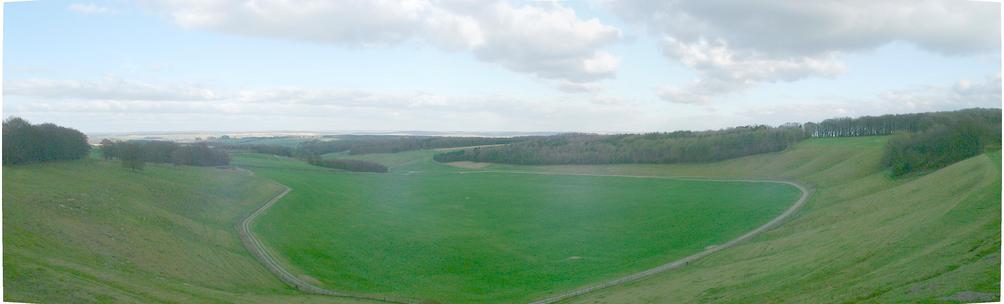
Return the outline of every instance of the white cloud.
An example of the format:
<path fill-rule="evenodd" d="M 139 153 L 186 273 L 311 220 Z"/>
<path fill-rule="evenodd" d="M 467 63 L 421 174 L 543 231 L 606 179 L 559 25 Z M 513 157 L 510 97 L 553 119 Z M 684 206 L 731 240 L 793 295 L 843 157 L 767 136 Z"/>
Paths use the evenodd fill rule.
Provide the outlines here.
<path fill-rule="evenodd" d="M 835 117 L 952 110 L 973 107 L 1000 107 L 1001 75 L 996 74 L 982 79 L 970 79 L 938 86 L 920 86 L 888 91 L 871 98 L 843 98 L 821 97 L 771 106 L 754 103 L 732 108 L 684 107 L 662 102 L 630 99 L 587 90 L 587 94 L 532 98 L 498 95 L 448 95 L 417 91 L 373 91 L 353 89 L 278 87 L 251 89 L 226 89 L 197 84 L 159 84 L 108 78 L 92 81 L 37 79 L 15 79 L 5 81 L 4 112 L 8 115 L 18 115 L 36 121 L 52 121 L 92 131 L 169 130 L 189 129 L 218 130 L 394 130 L 535 131 L 663 131 L 683 129 L 713 129 L 745 124 L 817 121 Z"/>
<path fill-rule="evenodd" d="M 663 53 L 698 72 L 699 79 L 683 86 L 671 86 L 660 89 L 659 96 L 672 102 L 691 103 L 706 103 L 718 96 L 743 90 L 759 83 L 788 82 L 811 77 L 831 77 L 841 74 L 845 68 L 839 58 L 846 53 L 871 50 L 893 42 L 906 42 L 925 50 L 948 55 L 960 55 L 985 52 L 998 52 L 1000 43 L 1000 17 L 999 4 L 949 0 L 834 1 L 814 1 L 759 0 L 749 1 L 702 0 L 624 0 L 620 1 L 606 1 L 606 5 L 623 20 L 644 26 L 651 35 L 663 40 Z"/>
<path fill-rule="evenodd" d="M 560 81 L 555 84 L 555 88 L 561 91 L 568 93 L 597 93 L 603 90 L 601 86 L 597 84 L 593 83 L 582 83 L 567 81 Z"/>
<path fill-rule="evenodd" d="M 83 14 L 101 14 L 113 12 L 110 8 L 92 3 L 73 3 L 66 7 L 72 11 Z"/>
<path fill-rule="evenodd" d="M 507 130 L 531 131 L 548 130 L 566 131 L 569 126 L 583 127 L 581 121 L 592 121 L 591 127 L 616 129 L 637 129 L 640 124 L 659 120 L 638 120 L 650 115 L 628 100 L 595 94 L 585 97 L 522 98 L 502 95 L 447 95 L 416 91 L 405 92 L 293 87 L 278 87 L 247 90 L 232 90 L 193 84 L 156 84 L 107 78 L 97 81 L 80 81 L 35 79 L 9 80 L 5 85 L 5 113 L 18 115 L 54 117 L 59 115 L 155 117 L 150 121 L 140 121 L 135 128 L 162 129 L 161 120 L 202 117 L 193 123 L 210 129 L 234 129 L 227 125 L 205 127 L 217 121 L 233 121 L 225 117 L 239 116 L 249 118 L 238 124 L 247 129 L 347 129 Z M 276 124 L 258 125 L 265 121 Z M 94 124 L 108 124 L 87 120 Z M 290 121 L 300 117 L 303 121 Z"/>
<path fill-rule="evenodd" d="M 1002 99 L 1001 90 L 1001 74 L 995 74 L 978 81 L 962 80 L 955 84 L 935 86 L 929 85 L 887 91 L 870 98 L 846 99 L 829 99 L 823 98 L 806 102 L 771 106 L 751 106 L 738 109 L 735 115 L 746 117 L 745 121 L 757 123 L 771 123 L 775 124 L 792 121 L 807 122 L 839 117 L 853 117 L 869 115 L 897 114 L 940 111 L 949 111 L 967 108 L 1000 108 Z"/>
<path fill-rule="evenodd" d="M 352 47 L 383 47 L 413 41 L 431 44 L 441 49 L 469 51 L 482 61 L 499 64 L 511 70 L 534 75 L 541 78 L 579 82 L 590 82 L 614 76 L 619 64 L 618 58 L 599 49 L 618 40 L 621 35 L 620 31 L 595 19 L 582 19 L 571 9 L 556 3 L 528 4 L 517 6 L 501 1 L 486 2 L 458 0 L 415 0 L 397 1 L 383 0 L 365 1 L 355 0 L 295 2 L 276 0 L 147 0 L 147 6 L 168 15 L 176 24 L 188 28 L 210 30 L 233 34 L 320 42 Z"/>
<path fill-rule="evenodd" d="M 846 66 L 828 56 L 820 58 L 804 56 L 775 59 L 757 51 L 749 50 L 743 51 L 730 49 L 724 41 L 709 42 L 704 40 L 693 43 L 683 43 L 671 38 L 666 38 L 662 45 L 665 56 L 677 59 L 686 66 L 700 72 L 702 78 L 680 87 L 668 86 L 661 88 L 658 93 L 659 97 L 668 102 L 694 104 L 705 104 L 711 102 L 712 97 L 730 94 L 746 89 L 758 83 L 769 83 L 796 80 L 812 76 L 834 77 L 844 72 Z"/>
<path fill-rule="evenodd" d="M 1000 108 L 1002 99 L 1002 81 L 1001 74 L 988 76 L 981 81 L 975 82 L 968 80 L 962 80 L 951 86 L 925 86 L 914 88 L 889 91 L 878 96 L 884 103 L 900 111 L 914 112 L 923 111 L 936 111 L 975 107 L 994 108 Z"/>
<path fill-rule="evenodd" d="M 6 81 L 4 86 L 5 95 L 26 96 L 39 97 L 49 99 L 92 99 L 115 100 L 139 100 L 160 101 L 183 100 L 210 100 L 216 98 L 216 93 L 212 90 L 200 86 L 188 84 L 182 85 L 157 85 L 114 78 L 106 78 L 100 81 L 53 80 L 36 78 L 10 81 Z"/>

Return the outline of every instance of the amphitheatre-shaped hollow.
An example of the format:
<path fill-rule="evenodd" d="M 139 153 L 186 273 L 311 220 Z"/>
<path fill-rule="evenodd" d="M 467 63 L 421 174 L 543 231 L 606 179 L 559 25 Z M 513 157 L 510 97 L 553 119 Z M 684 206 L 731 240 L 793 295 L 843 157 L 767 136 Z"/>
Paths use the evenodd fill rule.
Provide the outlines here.
<path fill-rule="evenodd" d="M 379 174 L 334 173 L 326 170 L 312 170 L 289 160 L 255 160 L 255 172 L 294 189 L 257 221 L 253 229 L 279 261 L 302 279 L 327 289 L 354 293 L 434 300 L 446 303 L 470 302 L 497 303 L 524 302 L 651 268 L 731 240 L 777 217 L 801 195 L 798 189 L 786 184 L 600 176 L 548 175 L 508 172 L 482 172 L 468 175 L 452 169 L 432 171 Z"/>

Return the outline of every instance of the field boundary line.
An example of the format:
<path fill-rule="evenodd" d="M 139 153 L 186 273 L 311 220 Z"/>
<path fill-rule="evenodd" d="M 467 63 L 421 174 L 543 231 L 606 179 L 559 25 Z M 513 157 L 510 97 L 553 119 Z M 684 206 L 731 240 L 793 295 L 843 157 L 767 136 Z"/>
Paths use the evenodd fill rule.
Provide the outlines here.
<path fill-rule="evenodd" d="M 304 281 L 294 275 L 286 269 L 276 260 L 253 232 L 251 228 L 255 220 L 291 191 L 289 187 L 273 181 L 271 182 L 279 186 L 283 189 L 238 223 L 237 228 L 242 242 L 245 247 L 255 258 L 281 281 L 296 289 L 307 293 L 347 298 L 405 304 L 422 303 L 422 301 L 411 299 L 395 297 L 342 292 L 326 289 Z"/>
<path fill-rule="evenodd" d="M 603 282 L 574 289 L 531 302 L 531 304 L 549 304 L 571 299 L 598 290 L 616 286 L 644 279 L 663 272 L 681 267 L 722 250 L 733 247 L 761 233 L 777 226 L 789 218 L 806 203 L 811 194 L 811 190 L 799 183 L 793 181 L 762 179 L 728 179 L 689 177 L 655 176 L 637 175 L 599 174 L 566 173 L 554 172 L 515 171 L 496 170 L 485 170 L 481 171 L 469 171 L 457 172 L 461 174 L 484 173 L 503 173 L 526 174 L 613 177 L 668 179 L 690 181 L 744 182 L 757 183 L 774 183 L 791 185 L 801 191 L 801 196 L 787 209 L 783 213 L 764 224 L 724 244 L 715 246 L 683 258 L 642 271 Z"/>

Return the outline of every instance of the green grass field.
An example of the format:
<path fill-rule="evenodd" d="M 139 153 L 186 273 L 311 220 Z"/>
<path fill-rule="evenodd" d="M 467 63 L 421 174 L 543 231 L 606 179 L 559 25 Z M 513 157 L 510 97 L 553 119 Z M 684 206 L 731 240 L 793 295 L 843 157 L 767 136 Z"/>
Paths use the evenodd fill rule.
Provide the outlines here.
<path fill-rule="evenodd" d="M 446 302 L 486 302 L 507 303 L 523 301 L 645 269 L 703 250 L 708 246 L 724 243 L 770 220 L 792 204 L 801 193 L 795 188 L 784 184 L 696 181 L 643 178 L 540 175 L 489 172 L 461 174 L 466 170 L 428 163 L 428 151 L 366 156 L 367 160 L 386 162 L 395 170 L 389 174 L 366 174 L 304 169 L 301 162 L 261 156 L 235 157 L 235 164 L 250 166 L 255 173 L 292 187 L 293 191 L 261 218 L 254 230 L 293 268 L 333 290 L 404 296 Z M 408 155 L 421 158 L 407 160 Z"/>
<path fill-rule="evenodd" d="M 419 171 L 451 171 L 449 167 L 445 167 L 432 161 L 432 156 L 439 152 L 435 150 L 415 150 L 396 153 L 386 153 L 368 154 L 350 155 L 346 153 L 331 153 L 321 156 L 325 159 L 351 159 L 377 162 L 387 166 L 389 170 L 398 172 Z"/>
<path fill-rule="evenodd" d="M 222 302 L 271 303 L 295 300 L 299 302 L 330 302 L 331 298 L 304 296 L 290 289 L 276 279 L 249 254 L 241 244 L 233 224 L 278 191 L 279 187 L 268 181 L 240 171 L 148 164 L 143 172 L 132 172 L 123 168 L 116 162 L 82 160 L 19 166 L 3 166 L 3 268 L 4 300 L 43 303 L 101 303 L 114 302 L 137 303 L 165 302 L 188 303 Z"/>
<path fill-rule="evenodd" d="M 995 301 L 1000 296 L 1001 180 L 1001 151 L 980 155 L 926 175 L 892 180 L 879 166 L 885 137 L 810 139 L 784 152 L 760 155 L 709 164 L 668 165 L 564 166 L 529 168 L 539 170 L 563 172 L 594 172 L 667 176 L 745 177 L 776 177 L 796 180 L 814 188 L 813 196 L 793 220 L 744 244 L 709 257 L 689 266 L 625 286 L 605 290 L 569 301 L 574 303 L 807 302 L 914 302 Z M 980 296 L 976 297 L 959 296 L 964 292 Z"/>
<path fill-rule="evenodd" d="M 538 166 L 489 165 L 482 170 L 507 170 L 589 174 L 605 174 L 721 178 L 773 178 L 795 180 L 814 189 L 813 196 L 792 220 L 742 245 L 724 251 L 689 266 L 634 283 L 601 291 L 565 301 L 575 303 L 805 302 L 922 302 L 993 301 L 1000 298 L 1001 151 L 997 151 L 975 157 L 925 175 L 893 178 L 879 166 L 887 137 L 808 139 L 785 151 L 705 164 L 652 165 Z M 427 167 L 431 164 L 419 162 L 407 166 Z M 371 160 L 380 161 L 381 155 L 370 155 Z"/>
<path fill-rule="evenodd" d="M 497 194 L 514 200 L 544 186 L 554 196 L 584 188 L 604 200 L 626 187 L 629 180 L 518 175 L 499 173 L 455 174 L 469 170 L 432 163 L 430 150 L 415 152 L 350 156 L 389 164 L 392 172 L 386 175 L 343 173 L 257 154 L 235 155 L 235 162 L 261 173 L 256 177 L 237 171 L 149 164 L 144 172 L 133 173 L 112 162 L 93 160 L 3 167 L 4 300 L 51 303 L 126 302 L 204 302 L 265 303 L 350 302 L 345 299 L 303 295 L 283 285 L 254 260 L 239 243 L 234 227 L 236 221 L 279 189 L 265 179 L 302 172 L 320 179 L 300 178 L 291 195 L 276 205 L 273 216 L 300 208 L 312 224 L 314 250 L 301 257 L 334 255 L 399 265 L 415 265 L 395 250 L 371 250 L 390 240 L 394 246 L 443 253 L 439 262 L 456 265 L 456 251 L 496 256 L 500 265 L 523 258 L 524 251 L 503 251 L 486 243 L 542 247 L 556 258 L 581 257 L 559 262 L 541 259 L 537 262 L 575 277 L 592 269 L 559 267 L 602 257 L 530 242 L 528 237 L 488 238 L 506 230 L 547 231 L 530 223 L 558 223 L 572 235 L 611 230 L 624 234 L 619 225 L 601 226 L 543 217 L 515 216 L 516 225 L 470 219 L 487 217 L 483 212 L 513 212 L 512 208 L 472 205 L 466 197 L 497 196 L 481 184 L 449 177 L 456 176 L 491 180 L 516 191 Z M 683 267 L 644 280 L 571 299 L 575 303 L 808 302 L 943 302 L 999 299 L 1001 152 L 981 155 L 925 175 L 892 179 L 879 167 L 885 137 L 809 139 L 785 151 L 707 164 L 661 165 L 548 166 L 535 167 L 492 165 L 484 169 L 573 173 L 734 178 L 775 178 L 796 180 L 814 189 L 812 198 L 791 220 L 749 241 Z M 399 281 L 415 268 L 374 267 L 387 276 L 370 275 L 360 264 L 343 269 L 293 269 L 320 279 L 326 286 L 362 290 L 409 295 L 386 287 L 387 282 Z M 640 212 L 646 193 L 624 195 L 638 200 L 603 217 L 640 216 L 649 230 L 626 235 L 622 245 L 637 250 L 633 243 L 669 228 L 644 221 L 673 215 L 665 213 Z M 587 216 L 602 206 L 590 194 L 576 213 L 554 213 L 551 201 L 530 208 L 536 214 L 558 217 Z M 302 240 L 268 237 L 279 226 L 262 217 L 256 230 L 276 249 L 284 242 L 303 244 Z M 407 290 L 440 288 L 455 291 L 464 284 L 436 286 L 424 283 L 451 281 L 457 276 L 427 276 Z M 403 193 L 453 199 L 424 201 L 435 209 L 401 205 Z M 381 224 L 387 231 L 414 238 L 386 238 L 379 233 L 339 236 Z M 344 238 L 360 239 L 351 253 L 325 251 L 346 246 L 331 241 Z M 631 179 L 663 190 L 681 186 L 670 181 Z M 296 193 L 346 198 L 307 205 L 310 197 L 295 198 Z M 422 193 L 427 184 L 464 194 Z M 478 259 L 469 259 L 466 269 L 491 269 Z M 483 294 L 512 292 L 513 300 L 521 296 L 507 285 Z M 408 213 L 414 220 L 388 222 L 400 213 Z M 469 240 L 456 247 L 439 244 L 444 240 Z M 614 248 L 615 255 L 643 254 Z M 437 224 L 456 227 L 429 233 Z M 287 265 L 303 265 L 289 254 Z M 350 280 L 328 280 L 347 272 Z M 578 277 L 592 282 L 602 275 Z M 436 211 L 455 218 L 435 218 Z M 596 242 L 614 242 L 612 235 Z"/>

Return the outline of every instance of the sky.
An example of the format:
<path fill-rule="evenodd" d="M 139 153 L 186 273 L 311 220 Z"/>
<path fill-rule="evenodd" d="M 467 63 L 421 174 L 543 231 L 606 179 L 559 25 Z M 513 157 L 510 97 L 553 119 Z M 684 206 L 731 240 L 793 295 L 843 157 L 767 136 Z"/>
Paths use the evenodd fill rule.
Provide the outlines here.
<path fill-rule="evenodd" d="M 829 118 L 1001 106 L 1000 3 L 958 0 L 820 1 L 757 0 L 570 0 L 566 1 L 376 0 L 127 0 L 39 1 L 4 4 L 3 116 L 19 116 L 34 123 L 51 122 L 90 132 L 198 131 L 327 131 L 352 130 L 638 132 L 715 129 L 743 125 L 817 121 Z"/>

